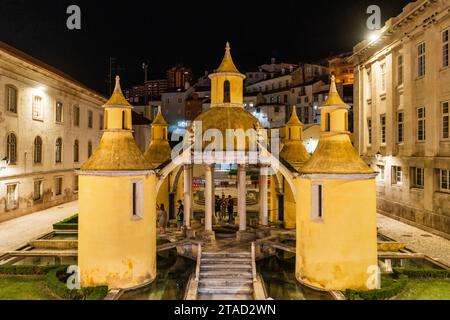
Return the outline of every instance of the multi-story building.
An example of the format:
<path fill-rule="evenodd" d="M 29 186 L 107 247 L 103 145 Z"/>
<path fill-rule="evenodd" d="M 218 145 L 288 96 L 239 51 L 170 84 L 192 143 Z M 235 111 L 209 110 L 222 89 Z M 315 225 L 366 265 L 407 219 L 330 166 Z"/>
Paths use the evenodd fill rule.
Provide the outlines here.
<path fill-rule="evenodd" d="M 75 171 L 93 152 L 100 140 L 104 124 L 102 105 L 106 100 L 101 96 L 59 71 L 5 44 L 0 42 L 0 194 L 0 222 L 9 219 L 76 199 L 78 188 L 78 180 Z"/>
<path fill-rule="evenodd" d="M 449 0 L 420 0 L 408 4 L 398 16 L 388 20 L 385 25 L 377 34 L 377 39 L 363 41 L 355 46 L 352 60 L 355 66 L 355 140 L 355 146 L 368 162 L 378 170 L 378 208 L 380 212 L 450 238 L 450 132 L 449 128 L 450 78 L 449 58 L 450 4 Z"/>
<path fill-rule="evenodd" d="M 135 86 L 130 89 L 124 90 L 125 98 L 132 104 L 140 104 L 142 105 L 149 101 L 155 100 L 160 98 L 162 93 L 168 90 L 168 83 L 167 79 L 157 79 L 155 80 L 149 80 L 142 85 Z"/>
<path fill-rule="evenodd" d="M 332 57 L 328 59 L 328 65 L 329 73 L 334 75 L 336 79 L 336 83 L 340 83 L 344 85 L 353 85 L 354 81 L 354 71 L 353 64 L 348 60 L 353 53 L 346 53 L 336 56 Z"/>
<path fill-rule="evenodd" d="M 301 63 L 292 73 L 292 82 L 293 86 L 301 85 L 305 83 L 309 83 L 315 80 L 324 78 L 328 76 L 329 72 L 327 67 L 320 64 Z"/>
<path fill-rule="evenodd" d="M 186 89 L 181 89 L 169 90 L 162 94 L 161 102 L 162 110 L 163 115 L 169 125 L 169 133 L 177 132 L 180 136 L 183 132 L 187 125 L 186 118 L 186 101 L 190 95 L 194 92 L 194 87 L 190 87 Z"/>
<path fill-rule="evenodd" d="M 186 84 L 186 83 L 191 84 L 192 84 L 194 79 L 193 74 L 191 69 L 186 67 L 182 65 L 177 65 L 167 70 L 167 83 L 168 89 L 172 90 L 175 89 L 180 89 L 185 88 Z"/>

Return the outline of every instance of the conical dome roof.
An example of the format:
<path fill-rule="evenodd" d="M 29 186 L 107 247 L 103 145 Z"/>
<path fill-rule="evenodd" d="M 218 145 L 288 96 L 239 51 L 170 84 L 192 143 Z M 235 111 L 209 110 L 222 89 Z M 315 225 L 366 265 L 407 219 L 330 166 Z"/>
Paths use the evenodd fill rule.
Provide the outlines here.
<path fill-rule="evenodd" d="M 152 123 L 152 125 L 157 125 L 168 126 L 168 124 L 164 118 L 162 114 L 161 107 L 162 106 L 158 106 L 158 111 L 156 116 Z"/>
<path fill-rule="evenodd" d="M 297 113 L 295 105 L 293 108 L 293 111 L 289 120 L 286 124 L 286 126 L 303 126 L 303 125 L 299 119 Z"/>
<path fill-rule="evenodd" d="M 115 88 L 109 100 L 105 103 L 104 107 L 111 106 L 116 106 L 131 107 L 131 106 L 124 96 L 122 91 L 121 88 L 120 81 L 120 77 L 116 75 L 115 82 Z"/>
<path fill-rule="evenodd" d="M 290 137 L 286 137 L 285 143 L 280 153 L 280 157 L 297 169 L 310 158 L 310 156 L 307 151 L 301 139 L 303 125 L 297 115 L 296 108 L 294 105 L 292 114 L 289 120 L 286 124 L 286 128 L 296 128 L 296 130 L 301 130 L 298 134 L 298 139 L 293 141 Z"/>
<path fill-rule="evenodd" d="M 329 94 L 327 99 L 322 105 L 322 107 L 342 107 L 349 108 L 349 106 L 343 101 L 338 92 L 336 86 L 335 80 L 335 76 L 333 74 L 331 77 L 331 81 Z"/>
<path fill-rule="evenodd" d="M 224 57 L 220 65 L 216 71 L 216 73 L 240 73 L 236 67 L 233 61 L 231 54 L 231 50 L 229 42 L 226 43 L 225 53 Z"/>

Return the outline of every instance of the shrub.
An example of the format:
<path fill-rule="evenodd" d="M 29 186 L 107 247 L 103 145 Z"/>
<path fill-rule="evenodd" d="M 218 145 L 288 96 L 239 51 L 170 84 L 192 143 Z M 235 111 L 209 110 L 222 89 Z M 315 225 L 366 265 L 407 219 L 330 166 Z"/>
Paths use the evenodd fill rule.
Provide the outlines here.
<path fill-rule="evenodd" d="M 450 270 L 440 269 L 429 269 L 409 268 L 393 268 L 394 273 L 397 277 L 403 275 L 408 277 L 409 278 L 416 278 L 423 279 L 427 278 L 440 279 L 445 279 L 450 278 Z"/>
<path fill-rule="evenodd" d="M 404 290 L 408 280 L 407 276 L 401 275 L 398 279 L 393 279 L 385 280 L 383 285 L 382 283 L 382 289 L 378 289 L 366 291 L 359 291 L 347 289 L 345 292 L 345 296 L 350 300 L 386 300 L 392 298 L 400 293 Z"/>
<path fill-rule="evenodd" d="M 53 226 L 54 230 L 78 230 L 78 214 L 75 215 L 70 217 L 59 222 L 54 224 Z"/>
<path fill-rule="evenodd" d="M 1 266 L 0 267 L 0 274 L 9 275 L 44 275 L 48 273 L 51 269 L 56 268 L 53 266 L 46 266 L 24 265 L 3 265 Z"/>
<path fill-rule="evenodd" d="M 47 275 L 47 285 L 50 290 L 60 297 L 67 300 L 102 300 L 106 296 L 108 291 L 108 287 L 104 286 L 92 287 L 77 289 L 69 289 L 66 284 L 66 280 L 70 275 L 66 273 L 67 266 L 63 266 L 61 267 L 55 268 L 49 271 Z"/>

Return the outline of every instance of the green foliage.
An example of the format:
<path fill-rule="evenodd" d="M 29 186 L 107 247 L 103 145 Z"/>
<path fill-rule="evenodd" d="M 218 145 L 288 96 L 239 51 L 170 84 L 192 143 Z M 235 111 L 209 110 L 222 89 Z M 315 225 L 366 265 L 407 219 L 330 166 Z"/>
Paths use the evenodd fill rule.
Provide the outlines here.
<path fill-rule="evenodd" d="M 66 273 L 67 266 L 63 266 L 50 270 L 47 275 L 47 285 L 50 290 L 60 297 L 67 300 L 102 300 L 106 296 L 108 291 L 108 287 L 104 286 L 93 287 L 78 289 L 73 289 L 71 290 L 67 288 L 66 281 L 70 275 Z"/>
<path fill-rule="evenodd" d="M 401 293 L 405 288 L 408 281 L 407 276 L 401 275 L 398 279 L 386 278 L 382 280 L 382 285 L 381 289 L 378 289 L 366 291 L 359 291 L 347 289 L 345 292 L 345 296 L 350 300 L 386 300 L 391 298 Z"/>
<path fill-rule="evenodd" d="M 403 275 L 413 279 L 450 279 L 450 270 L 438 269 L 429 269 L 409 268 L 393 268 L 394 273 L 397 277 Z"/>
<path fill-rule="evenodd" d="M 75 215 L 70 217 L 59 222 L 54 224 L 53 226 L 54 230 L 78 230 L 78 214 Z"/>
<path fill-rule="evenodd" d="M 0 268 L 0 274 L 7 275 L 45 275 L 52 269 L 56 267 L 52 266 L 46 266 L 24 265 L 1 265 Z"/>

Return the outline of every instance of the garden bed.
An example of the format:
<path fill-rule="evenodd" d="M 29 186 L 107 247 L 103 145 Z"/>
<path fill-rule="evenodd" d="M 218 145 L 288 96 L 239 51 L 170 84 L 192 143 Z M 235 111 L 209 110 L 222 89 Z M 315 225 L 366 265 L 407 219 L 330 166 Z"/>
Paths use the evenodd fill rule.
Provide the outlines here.
<path fill-rule="evenodd" d="M 57 223 L 53 224 L 53 229 L 56 230 L 78 230 L 78 214 L 75 215 L 70 217 Z"/>

